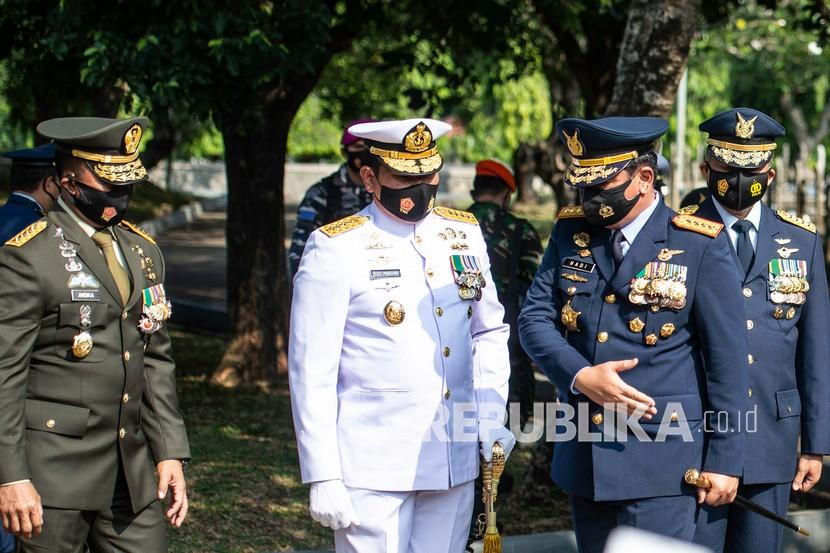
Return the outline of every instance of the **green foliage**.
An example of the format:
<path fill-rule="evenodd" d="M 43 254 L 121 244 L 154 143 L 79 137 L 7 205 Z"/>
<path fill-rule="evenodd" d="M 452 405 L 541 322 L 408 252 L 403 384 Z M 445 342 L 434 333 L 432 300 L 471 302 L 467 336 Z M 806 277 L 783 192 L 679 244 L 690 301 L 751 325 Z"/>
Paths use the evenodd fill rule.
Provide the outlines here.
<path fill-rule="evenodd" d="M 288 139 L 288 156 L 295 161 L 341 161 L 341 156 L 339 143 L 344 123 L 340 123 L 332 114 L 327 117 L 323 100 L 316 94 L 311 94 L 295 116 Z"/>

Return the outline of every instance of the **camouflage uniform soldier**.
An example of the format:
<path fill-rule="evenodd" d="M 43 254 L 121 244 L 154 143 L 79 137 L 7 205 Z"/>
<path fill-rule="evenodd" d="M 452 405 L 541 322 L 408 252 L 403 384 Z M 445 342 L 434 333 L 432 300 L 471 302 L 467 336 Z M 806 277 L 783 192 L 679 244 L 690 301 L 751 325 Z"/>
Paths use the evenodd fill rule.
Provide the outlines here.
<path fill-rule="evenodd" d="M 289 253 L 289 260 L 292 278 L 296 273 L 307 241 L 311 233 L 319 227 L 357 213 L 371 202 L 371 194 L 366 191 L 358 172 L 369 156 L 363 140 L 344 130 L 341 140 L 341 152 L 347 161 L 336 172 L 324 178 L 309 188 L 298 208 L 297 221 L 293 232 Z M 347 124 L 346 129 L 355 124 L 374 121 L 370 119 L 360 119 Z"/>
<path fill-rule="evenodd" d="M 477 163 L 472 195 L 475 203 L 467 210 L 474 214 L 478 220 L 484 236 L 491 265 L 491 271 L 500 301 L 505 309 L 505 321 L 512 327 L 509 345 L 511 362 L 510 401 L 519 401 L 521 406 L 522 425 L 532 413 L 535 385 L 531 361 L 519 345 L 516 325 L 519 310 L 541 260 L 543 249 L 537 232 L 529 222 L 508 212 L 511 193 L 515 191 L 515 181 L 511 170 L 502 163 L 492 160 L 484 160 Z"/>

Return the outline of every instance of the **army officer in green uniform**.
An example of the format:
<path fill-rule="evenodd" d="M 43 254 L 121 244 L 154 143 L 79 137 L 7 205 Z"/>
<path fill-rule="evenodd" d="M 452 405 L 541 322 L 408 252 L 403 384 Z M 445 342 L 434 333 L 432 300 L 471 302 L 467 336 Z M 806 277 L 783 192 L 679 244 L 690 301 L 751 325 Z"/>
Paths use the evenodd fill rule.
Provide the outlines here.
<path fill-rule="evenodd" d="M 146 119 L 63 118 L 40 123 L 37 132 L 54 142 L 61 196 L 51 212 L 7 241 L 0 251 L 0 510 L 3 527 L 20 537 L 21 552 L 80 553 L 86 545 L 90 552 L 166 552 L 164 515 L 177 527 L 186 517 L 187 505 L 183 466 L 190 456 L 184 424 L 179 412 L 166 322 L 171 312 L 164 288 L 164 262 L 154 240 L 123 219 L 134 189 L 146 179 L 146 172 L 137 154 Z M 170 496 L 166 514 L 160 500 Z"/>

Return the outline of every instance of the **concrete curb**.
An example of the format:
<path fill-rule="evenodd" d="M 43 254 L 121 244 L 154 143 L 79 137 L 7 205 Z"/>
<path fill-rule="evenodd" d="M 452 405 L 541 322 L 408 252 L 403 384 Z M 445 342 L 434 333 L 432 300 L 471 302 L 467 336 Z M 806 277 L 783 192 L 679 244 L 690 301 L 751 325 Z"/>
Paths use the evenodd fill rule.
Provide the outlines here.
<path fill-rule="evenodd" d="M 143 230 L 152 236 L 157 236 L 166 231 L 184 226 L 193 221 L 205 212 L 222 209 L 227 206 L 227 196 L 220 196 L 220 197 L 201 200 L 192 202 L 181 207 L 168 215 L 142 222 L 140 226 Z"/>

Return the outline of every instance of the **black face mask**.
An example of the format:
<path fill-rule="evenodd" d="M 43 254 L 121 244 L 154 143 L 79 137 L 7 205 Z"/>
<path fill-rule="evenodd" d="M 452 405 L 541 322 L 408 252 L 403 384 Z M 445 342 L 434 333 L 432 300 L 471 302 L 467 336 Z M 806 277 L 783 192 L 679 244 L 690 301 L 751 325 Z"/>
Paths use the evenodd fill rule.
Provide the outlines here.
<path fill-rule="evenodd" d="M 601 189 L 594 187 L 584 189 L 582 203 L 585 218 L 591 225 L 599 227 L 608 227 L 622 220 L 634 207 L 639 199 L 639 193 L 631 199 L 626 199 L 625 192 L 632 181 L 633 177 L 625 182 L 613 188 Z"/>
<path fill-rule="evenodd" d="M 434 200 L 439 186 L 425 183 L 418 183 L 402 189 L 394 189 L 381 185 L 379 201 L 390 213 L 403 220 L 410 222 L 417 222 L 424 218 L 434 205 Z"/>
<path fill-rule="evenodd" d="M 712 196 L 726 208 L 738 211 L 747 209 L 762 199 L 768 187 L 769 179 L 769 173 L 754 173 L 737 170 L 732 172 L 723 172 L 715 171 L 709 165 L 709 175 L 707 181 L 707 186 Z"/>
<path fill-rule="evenodd" d="M 359 173 L 361 167 L 367 165 L 371 159 L 372 154 L 369 153 L 369 151 L 364 149 L 365 150 L 353 151 L 346 150 L 347 164 L 355 173 Z"/>
<path fill-rule="evenodd" d="M 78 188 L 78 195 L 73 197 L 74 206 L 90 221 L 99 227 L 108 227 L 116 225 L 121 222 L 124 218 L 134 190 L 134 184 L 114 186 L 110 192 L 104 192 L 90 187 L 77 180 L 73 180 Z"/>

